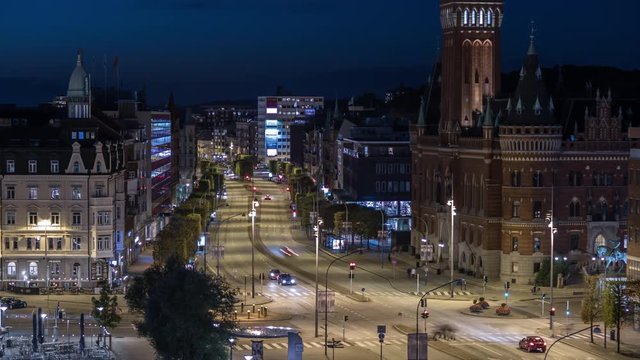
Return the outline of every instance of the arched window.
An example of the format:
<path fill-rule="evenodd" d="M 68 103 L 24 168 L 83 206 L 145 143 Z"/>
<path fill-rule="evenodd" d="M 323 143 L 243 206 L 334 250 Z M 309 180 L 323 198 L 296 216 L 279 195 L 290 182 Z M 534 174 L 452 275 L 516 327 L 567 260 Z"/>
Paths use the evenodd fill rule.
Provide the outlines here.
<path fill-rule="evenodd" d="M 485 14 L 483 9 L 480 9 L 479 14 L 479 20 L 478 22 L 480 26 L 483 26 L 484 24 L 484 20 Z"/>
<path fill-rule="evenodd" d="M 468 17 L 469 19 L 469 13 L 468 9 L 465 9 L 463 13 L 463 24 L 464 26 L 468 26 L 469 24 Z"/>
<path fill-rule="evenodd" d="M 75 161 L 73 164 L 73 172 L 75 173 L 79 173 L 80 171 L 80 165 L 78 161 Z"/>
<path fill-rule="evenodd" d="M 96 169 L 98 173 L 102 172 L 102 164 L 99 160 L 96 165 Z"/>
<path fill-rule="evenodd" d="M 570 217 L 579 217 L 580 215 L 580 202 L 574 199 L 569 205 L 570 215 Z"/>
<path fill-rule="evenodd" d="M 9 262 L 7 265 L 7 274 L 10 276 L 15 276 L 16 274 L 16 263 L 14 262 Z"/>
<path fill-rule="evenodd" d="M 489 9 L 487 13 L 487 26 L 491 27 L 493 24 L 493 13 L 492 9 Z"/>
<path fill-rule="evenodd" d="M 38 274 L 38 264 L 35 262 L 30 262 L 29 265 L 29 275 L 33 277 L 37 276 Z"/>
<path fill-rule="evenodd" d="M 471 25 L 473 25 L 475 26 L 477 22 L 477 13 L 476 9 L 474 9 L 472 10 L 471 21 Z"/>

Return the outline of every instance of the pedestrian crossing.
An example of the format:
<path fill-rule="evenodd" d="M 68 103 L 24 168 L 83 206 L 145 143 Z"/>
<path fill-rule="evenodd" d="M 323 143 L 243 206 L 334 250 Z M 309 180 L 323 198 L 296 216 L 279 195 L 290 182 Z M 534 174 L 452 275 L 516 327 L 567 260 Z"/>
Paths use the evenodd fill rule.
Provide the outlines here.
<path fill-rule="evenodd" d="M 500 333 L 488 334 L 456 334 L 455 340 L 443 340 L 439 338 L 437 341 L 444 341 L 454 345 L 458 345 L 474 343 L 514 344 L 517 346 L 518 343 L 525 335 L 505 334 Z M 378 339 L 348 339 L 341 344 L 346 347 L 357 347 L 368 348 L 381 346 Z M 406 346 L 407 342 L 407 337 L 400 337 L 391 339 L 387 337 L 384 341 L 384 345 Z M 263 348 L 268 350 L 287 349 L 288 346 L 287 342 L 278 342 L 276 343 L 264 343 Z M 303 342 L 305 348 L 324 348 L 324 342 L 312 341 L 314 342 Z M 586 341 L 590 341 L 590 335 L 588 334 L 577 334 L 572 336 L 571 339 L 577 339 Z M 251 344 L 237 344 L 237 347 L 243 350 L 251 350 Z"/>
<path fill-rule="evenodd" d="M 264 292 L 264 295 L 274 298 L 308 297 L 314 296 L 314 292 L 304 290 L 300 291 L 293 291 L 295 290 L 288 291 L 284 290 L 280 292 Z M 365 292 L 364 296 L 375 297 L 397 297 L 409 295 L 424 295 L 424 292 L 414 293 L 405 293 L 398 291 L 373 291 L 371 292 Z M 432 291 L 427 294 L 427 296 L 450 296 L 450 293 L 447 291 Z M 470 296 L 474 294 L 469 291 L 454 291 L 454 296 Z M 361 294 L 361 292 L 357 292 L 357 294 Z"/>

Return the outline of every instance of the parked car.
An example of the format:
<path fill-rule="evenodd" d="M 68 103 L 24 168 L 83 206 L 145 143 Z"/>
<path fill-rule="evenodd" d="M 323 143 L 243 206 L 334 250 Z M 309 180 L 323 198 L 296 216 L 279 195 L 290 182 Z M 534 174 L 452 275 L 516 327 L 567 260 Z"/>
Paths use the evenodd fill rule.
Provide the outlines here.
<path fill-rule="evenodd" d="M 278 279 L 279 284 L 282 285 L 294 285 L 297 283 L 296 282 L 295 278 L 291 275 L 287 273 L 281 273 Z"/>
<path fill-rule="evenodd" d="M 280 270 L 278 269 L 271 269 L 269 273 L 269 279 L 272 280 L 278 280 L 278 278 L 280 274 Z"/>
<path fill-rule="evenodd" d="M 527 336 L 520 340 L 519 344 L 519 348 L 526 350 L 529 352 L 535 351 L 539 351 L 543 353 L 546 352 L 546 343 L 541 337 L 537 336 Z"/>
<path fill-rule="evenodd" d="M 7 309 L 26 308 L 27 306 L 27 302 L 13 297 L 2 297 L 4 298 L 0 298 L 0 303 L 2 306 L 6 306 L 9 308 Z"/>

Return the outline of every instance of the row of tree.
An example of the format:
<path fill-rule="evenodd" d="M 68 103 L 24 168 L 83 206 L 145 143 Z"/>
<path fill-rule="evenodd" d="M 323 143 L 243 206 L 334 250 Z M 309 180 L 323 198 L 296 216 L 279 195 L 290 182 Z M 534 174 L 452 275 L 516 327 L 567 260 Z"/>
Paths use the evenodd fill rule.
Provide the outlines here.
<path fill-rule="evenodd" d="M 591 325 L 591 342 L 594 343 L 593 330 L 594 322 L 600 322 L 604 325 L 605 345 L 606 345 L 607 328 L 614 328 L 617 334 L 617 351 L 620 352 L 620 332 L 624 323 L 629 323 L 633 321 L 634 307 L 637 308 L 640 303 L 640 281 L 608 281 L 596 275 L 585 276 L 585 295 L 582 301 L 581 312 L 582 321 Z"/>

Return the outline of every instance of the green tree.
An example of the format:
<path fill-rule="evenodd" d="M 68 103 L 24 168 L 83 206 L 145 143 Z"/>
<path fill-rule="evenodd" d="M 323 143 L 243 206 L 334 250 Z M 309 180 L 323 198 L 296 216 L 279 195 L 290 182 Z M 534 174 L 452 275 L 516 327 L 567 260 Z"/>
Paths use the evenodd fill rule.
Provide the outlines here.
<path fill-rule="evenodd" d="M 591 327 L 590 334 L 592 343 L 594 342 L 593 331 L 593 322 L 599 320 L 601 307 L 600 303 L 600 299 L 598 295 L 598 284 L 599 276 L 588 275 L 584 277 L 585 283 L 585 293 L 581 305 L 581 318 L 584 323 L 589 323 Z"/>
<path fill-rule="evenodd" d="M 632 311 L 630 311 L 628 302 L 624 290 L 626 282 L 617 281 L 607 283 L 604 289 L 603 300 L 603 320 L 606 326 L 615 326 L 617 334 L 617 352 L 620 352 L 620 336 L 621 326 L 626 322 L 632 320 Z"/>
<path fill-rule="evenodd" d="M 541 269 L 536 274 L 535 283 L 539 285 L 546 285 L 550 283 L 550 278 L 549 280 L 550 272 L 550 261 L 547 259 L 545 259 L 542 264 Z M 566 277 L 568 273 L 569 269 L 567 262 L 563 261 L 554 261 L 554 278 L 558 279 L 557 278 L 557 274 L 561 274 Z"/>
<path fill-rule="evenodd" d="M 138 334 L 149 338 L 152 345 L 161 357 L 165 359 L 221 360 L 228 359 L 227 345 L 231 330 L 236 326 L 232 319 L 234 307 L 233 302 L 236 295 L 229 285 L 220 277 L 186 269 L 183 262 L 178 257 L 171 257 L 164 266 L 157 265 L 147 269 L 139 280 L 135 280 L 129 288 L 125 297 L 130 307 L 144 313 L 143 321 L 138 322 Z"/>
<path fill-rule="evenodd" d="M 120 322 L 121 318 L 118 312 L 118 305 L 117 296 L 113 294 L 112 288 L 110 286 L 104 279 L 97 284 L 101 289 L 99 298 L 92 297 L 91 299 L 93 306 L 91 314 L 98 324 L 101 326 L 109 328 L 113 328 Z"/>

